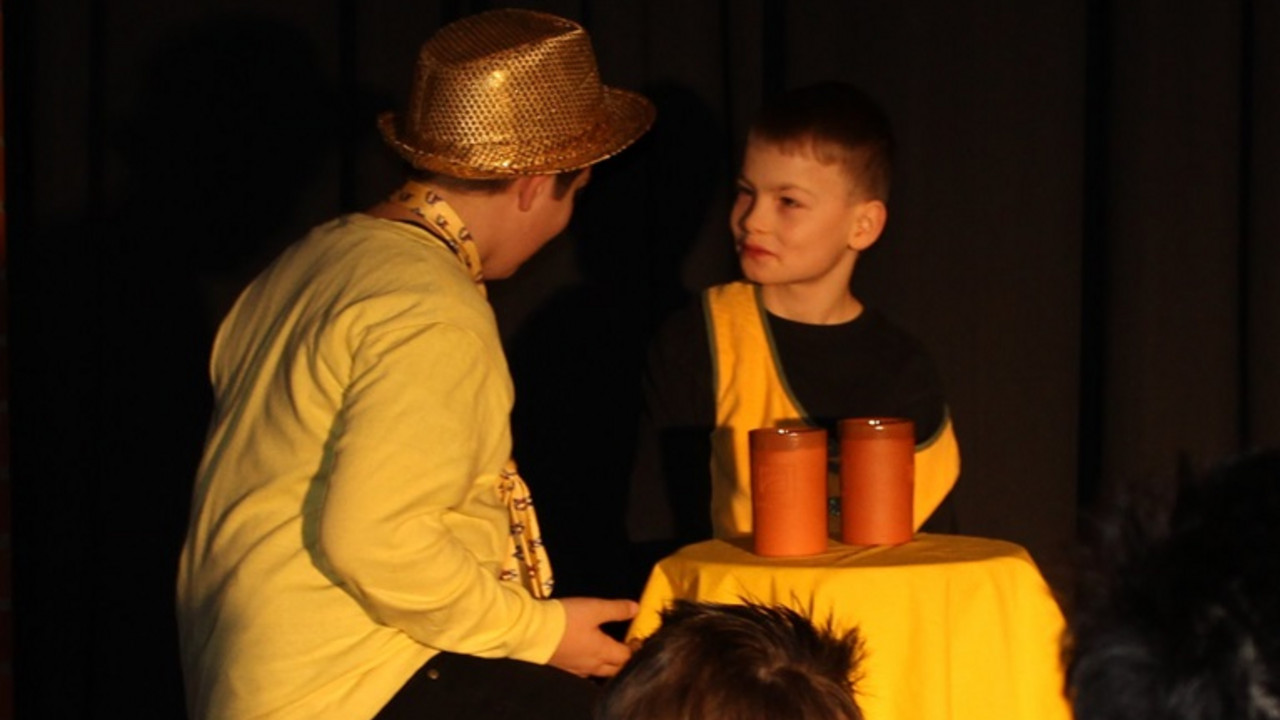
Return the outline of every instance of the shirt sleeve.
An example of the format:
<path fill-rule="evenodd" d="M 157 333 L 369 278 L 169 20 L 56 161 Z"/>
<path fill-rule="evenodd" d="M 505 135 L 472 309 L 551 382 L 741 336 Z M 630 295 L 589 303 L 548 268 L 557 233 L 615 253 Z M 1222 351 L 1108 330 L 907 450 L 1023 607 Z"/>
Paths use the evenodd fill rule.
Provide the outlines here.
<path fill-rule="evenodd" d="M 925 532 L 955 533 L 959 531 L 957 515 L 953 495 L 960 468 L 959 446 L 956 441 L 940 377 L 932 358 L 921 346 L 915 346 L 915 351 L 904 365 L 900 378 L 899 388 L 895 393 L 902 403 L 901 414 L 912 419 L 915 426 L 917 482 L 918 493 L 929 488 L 945 488 L 943 495 L 927 518 L 923 519 L 919 529 Z"/>
<path fill-rule="evenodd" d="M 505 524 L 506 511 L 494 490 L 493 460 L 509 452 L 510 381 L 503 364 L 491 355 L 495 351 L 469 330 L 453 325 L 432 324 L 370 333 L 361 341 L 342 412 L 330 442 L 331 479 L 320 512 L 318 547 L 327 568 L 375 620 L 400 629 L 426 646 L 459 653 L 545 662 L 554 651 L 564 630 L 564 612 L 558 601 L 537 601 L 520 586 L 498 580 L 496 564 L 506 549 Z"/>
<path fill-rule="evenodd" d="M 947 416 L 947 407 L 939 375 L 930 356 L 921 348 L 909 356 L 898 378 L 898 389 L 893 393 L 901 404 L 900 414 L 913 420 L 917 445 L 926 443 L 940 431 Z"/>

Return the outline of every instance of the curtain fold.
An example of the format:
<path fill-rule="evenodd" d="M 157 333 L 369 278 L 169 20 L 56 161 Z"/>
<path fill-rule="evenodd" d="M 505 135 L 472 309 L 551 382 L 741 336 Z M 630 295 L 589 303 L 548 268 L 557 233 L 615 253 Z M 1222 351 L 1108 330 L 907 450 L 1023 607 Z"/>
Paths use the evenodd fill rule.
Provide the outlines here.
<path fill-rule="evenodd" d="M 1168 481 L 1181 460 L 1197 466 L 1250 447 L 1280 440 L 1267 425 L 1277 403 L 1267 361 L 1275 352 L 1276 306 L 1268 295 L 1275 268 L 1274 198 L 1279 190 L 1263 153 L 1275 144 L 1274 86 L 1259 81 L 1275 75 L 1274 65 L 1263 62 L 1276 33 L 1268 33 L 1264 15 L 1273 14 L 1269 3 L 1224 3 L 1199 8 L 1194 17 L 1160 2 L 1113 4 L 1111 12 L 1108 184 L 1088 189 L 1106 200 L 1106 277 L 1104 389 L 1098 422 L 1101 426 L 1102 483 Z"/>
<path fill-rule="evenodd" d="M 1280 75 L 1280 6 L 1271 2 L 1246 3 L 1247 15 L 1248 105 L 1247 127 L 1249 131 L 1247 154 L 1241 159 L 1246 186 L 1241 197 L 1245 223 L 1243 275 L 1245 283 L 1242 295 L 1244 306 L 1242 325 L 1245 333 L 1241 362 L 1244 379 L 1241 392 L 1245 405 L 1245 433 L 1242 441 L 1246 448 L 1273 447 L 1280 443 L 1280 338 L 1280 201 Z"/>

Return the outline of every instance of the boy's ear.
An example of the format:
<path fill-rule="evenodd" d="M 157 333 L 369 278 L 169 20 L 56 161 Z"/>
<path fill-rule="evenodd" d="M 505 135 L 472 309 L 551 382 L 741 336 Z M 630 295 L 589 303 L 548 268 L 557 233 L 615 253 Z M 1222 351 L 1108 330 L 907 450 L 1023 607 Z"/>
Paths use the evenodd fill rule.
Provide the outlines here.
<path fill-rule="evenodd" d="M 857 203 L 854 207 L 854 219 L 849 238 L 849 247 L 854 250 L 861 251 L 870 247 L 880 236 L 887 221 L 887 208 L 883 201 L 877 200 L 868 200 Z"/>
<path fill-rule="evenodd" d="M 533 208 L 537 201 L 550 193 L 551 189 L 550 185 L 554 178 L 550 175 L 532 175 L 519 177 L 512 186 L 516 194 L 519 210 L 526 212 Z"/>

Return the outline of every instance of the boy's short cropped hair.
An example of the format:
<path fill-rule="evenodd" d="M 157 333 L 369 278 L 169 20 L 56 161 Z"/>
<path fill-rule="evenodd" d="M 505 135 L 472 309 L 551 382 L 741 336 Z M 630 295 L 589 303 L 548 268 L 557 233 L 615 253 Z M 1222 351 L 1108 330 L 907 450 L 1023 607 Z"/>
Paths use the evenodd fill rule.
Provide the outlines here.
<path fill-rule="evenodd" d="M 706 720 L 859 720 L 863 717 L 853 697 L 854 675 L 861 660 L 861 645 L 856 629 L 838 635 L 830 627 L 818 628 L 807 618 L 790 608 L 751 603 L 739 605 L 678 601 L 662 613 L 663 624 L 640 648 L 605 689 L 597 707 L 596 720 L 665 720 L 673 717 Z"/>
<path fill-rule="evenodd" d="M 749 139 L 776 145 L 787 151 L 809 153 L 822 164 L 837 164 L 844 169 L 853 191 L 863 200 L 888 201 L 892 177 L 893 136 L 887 115 L 866 93 L 847 83 L 827 82 L 790 90 L 768 102 L 750 128 Z"/>

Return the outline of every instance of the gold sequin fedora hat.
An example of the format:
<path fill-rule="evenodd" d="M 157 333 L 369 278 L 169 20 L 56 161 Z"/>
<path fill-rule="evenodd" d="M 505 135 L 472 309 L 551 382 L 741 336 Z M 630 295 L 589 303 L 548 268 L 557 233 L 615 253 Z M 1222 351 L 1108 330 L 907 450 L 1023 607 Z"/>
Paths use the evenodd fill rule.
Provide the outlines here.
<path fill-rule="evenodd" d="M 652 124 L 655 112 L 651 103 L 640 94 L 602 85 L 589 37 L 581 26 L 567 19 L 526 9 L 493 10 L 468 17 L 445 26 L 422 45 L 405 112 L 385 112 L 377 119 L 384 140 L 413 167 L 460 178 L 485 179 L 561 172 L 585 167 L 616 154 L 638 139 Z"/>

